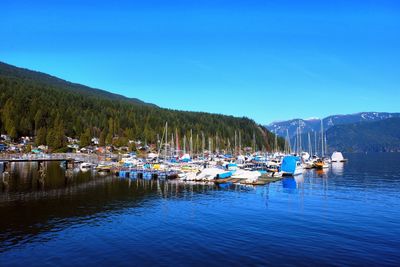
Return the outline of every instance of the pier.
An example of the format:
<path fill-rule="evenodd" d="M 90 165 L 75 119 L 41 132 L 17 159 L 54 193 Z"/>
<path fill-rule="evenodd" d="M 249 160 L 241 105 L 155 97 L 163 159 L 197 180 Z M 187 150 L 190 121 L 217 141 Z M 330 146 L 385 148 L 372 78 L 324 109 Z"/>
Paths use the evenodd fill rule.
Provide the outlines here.
<path fill-rule="evenodd" d="M 64 162 L 67 169 L 70 165 L 73 169 L 76 161 L 82 161 L 94 163 L 98 163 L 98 158 L 92 155 L 71 153 L 61 153 L 57 154 L 40 154 L 36 155 L 32 154 L 6 154 L 0 155 L 0 173 L 7 171 L 12 163 L 37 163 L 39 168 L 43 163 L 52 162 Z"/>

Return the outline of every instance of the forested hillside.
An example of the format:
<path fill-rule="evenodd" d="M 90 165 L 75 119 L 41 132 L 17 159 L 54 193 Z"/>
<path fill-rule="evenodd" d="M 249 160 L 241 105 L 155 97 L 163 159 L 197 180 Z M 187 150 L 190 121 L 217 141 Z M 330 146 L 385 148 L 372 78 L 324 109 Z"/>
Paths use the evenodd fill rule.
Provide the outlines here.
<path fill-rule="evenodd" d="M 331 149 L 347 152 L 400 152 L 400 118 L 391 118 L 389 119 L 373 122 L 363 122 L 351 124 L 334 126 L 327 131 L 328 144 Z"/>
<path fill-rule="evenodd" d="M 254 133 L 257 149 L 269 149 L 274 139 L 272 134 L 250 119 L 215 114 L 179 111 L 160 108 L 154 105 L 145 103 L 137 99 L 132 99 L 100 90 L 68 82 L 49 75 L 15 67 L 4 63 L 0 63 L 0 110 L 1 114 L 0 127 L 0 132 L 9 134 L 14 139 L 23 136 L 36 136 L 36 144 L 46 144 L 54 148 L 60 148 L 65 146 L 65 136 L 86 139 L 90 136 L 99 137 L 101 144 L 110 144 L 125 145 L 129 139 L 140 140 L 155 143 L 157 139 L 157 135 L 161 135 L 166 121 L 169 123 L 170 132 L 177 130 L 181 140 L 185 134 L 188 138 L 191 129 L 193 133 L 193 142 L 201 142 L 203 133 L 208 148 L 208 138 L 212 139 L 214 147 L 218 141 L 218 148 L 233 147 L 235 133 L 240 131 L 242 146 L 252 146 Z M 282 145 L 282 139 L 278 140 Z"/>

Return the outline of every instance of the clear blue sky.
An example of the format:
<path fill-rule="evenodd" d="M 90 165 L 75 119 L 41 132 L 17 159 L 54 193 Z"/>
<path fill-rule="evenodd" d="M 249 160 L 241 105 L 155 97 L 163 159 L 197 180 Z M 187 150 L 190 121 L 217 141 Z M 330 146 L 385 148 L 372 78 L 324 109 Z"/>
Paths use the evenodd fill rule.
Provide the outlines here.
<path fill-rule="evenodd" d="M 235 0 L 139 1 L 38 1 L 2 0 L 0 20 L 0 61 L 19 66 L 41 71 L 72 81 L 151 102 L 163 107 L 185 110 L 204 111 L 250 117 L 260 123 L 300 117 L 304 118 L 367 111 L 400 111 L 400 2 L 379 0 L 373 1 L 287 1 L 283 0 L 269 1 Z"/>

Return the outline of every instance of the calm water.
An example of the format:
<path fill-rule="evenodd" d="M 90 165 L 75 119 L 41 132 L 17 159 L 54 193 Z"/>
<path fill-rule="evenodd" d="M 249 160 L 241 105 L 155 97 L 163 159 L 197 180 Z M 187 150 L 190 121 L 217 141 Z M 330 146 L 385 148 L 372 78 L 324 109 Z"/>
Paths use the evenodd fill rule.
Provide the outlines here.
<path fill-rule="evenodd" d="M 37 177 L 34 165 L 17 167 L 18 172 L 9 180 L 8 185 L 0 184 L 0 266 L 51 266 L 55 265 L 76 266 L 108 265 L 113 266 L 144 266 L 148 265 L 167 266 L 205 265 L 209 266 L 242 265 L 258 266 L 271 265 L 369 265 L 400 265 L 400 154 L 369 154 L 365 155 L 346 155 L 350 161 L 345 164 L 335 164 L 328 172 L 322 173 L 310 171 L 295 179 L 289 179 L 259 187 L 233 186 L 226 188 L 209 185 L 169 182 L 122 180 L 118 178 L 93 176 L 89 173 L 70 173 L 66 176 L 56 163 L 48 167 L 48 176 L 43 180 Z"/>

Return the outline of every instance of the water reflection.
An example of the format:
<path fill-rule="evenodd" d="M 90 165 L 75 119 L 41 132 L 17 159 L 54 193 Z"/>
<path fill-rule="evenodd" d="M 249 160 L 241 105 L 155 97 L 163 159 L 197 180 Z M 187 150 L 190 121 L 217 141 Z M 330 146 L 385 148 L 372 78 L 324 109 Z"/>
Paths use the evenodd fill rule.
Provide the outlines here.
<path fill-rule="evenodd" d="M 342 176 L 344 171 L 344 163 L 342 162 L 333 162 L 332 165 L 332 172 L 333 174 L 338 176 Z"/>
<path fill-rule="evenodd" d="M 292 177 L 286 177 L 282 179 L 282 184 L 283 188 L 288 189 L 295 189 L 292 191 L 295 191 L 297 189 L 302 188 L 302 187 L 304 183 L 304 176 L 303 174 Z"/>
<path fill-rule="evenodd" d="M 88 223 L 94 218 L 123 213 L 127 209 L 137 209 L 155 203 L 160 199 L 191 200 L 205 194 L 213 197 L 222 191 L 245 191 L 254 190 L 255 187 L 242 186 L 230 184 L 226 187 L 217 186 L 213 183 L 196 182 L 190 183 L 183 183 L 176 181 L 167 182 L 158 180 L 122 179 L 108 175 L 104 176 L 91 172 L 83 172 L 75 170 L 62 168 L 56 162 L 45 165 L 46 175 L 42 177 L 34 164 L 15 164 L 12 168 L 10 177 L 6 183 L 2 183 L 0 197 L 0 209 L 1 217 L 6 219 L 0 220 L 0 252 L 7 250 L 20 243 L 33 242 L 38 235 L 42 233 L 60 231 L 73 224 Z"/>
<path fill-rule="evenodd" d="M 57 165 L 46 165 L 46 176 L 41 181 L 37 165 L 14 165 L 10 177 L 0 184 L 0 265 L 75 265 L 94 265 L 125 265 L 133 262 L 142 265 L 156 265 L 160 263 L 170 266 L 183 265 L 235 265 L 239 262 L 243 265 L 299 265 L 299 259 L 306 259 L 307 265 L 394 265 L 399 262 L 399 219 L 398 199 L 399 185 L 398 164 L 400 157 L 389 153 L 385 158 L 361 155 L 350 157 L 349 163 L 344 166 L 337 166 L 317 172 L 313 170 L 305 171 L 302 176 L 298 176 L 262 186 L 228 184 L 220 187 L 212 183 L 121 179 L 110 176 L 101 176 L 91 172 L 83 173 L 76 169 L 64 169 Z M 293 250 L 285 250 L 289 242 Z"/>

